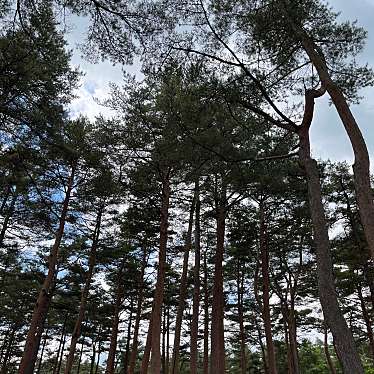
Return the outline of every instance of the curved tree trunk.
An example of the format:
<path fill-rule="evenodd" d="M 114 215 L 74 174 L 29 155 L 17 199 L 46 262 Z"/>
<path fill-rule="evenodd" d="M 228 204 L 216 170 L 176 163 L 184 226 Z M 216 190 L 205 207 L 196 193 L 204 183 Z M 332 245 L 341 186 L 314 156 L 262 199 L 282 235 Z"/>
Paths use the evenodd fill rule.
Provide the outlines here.
<path fill-rule="evenodd" d="M 198 370 L 198 329 L 199 315 L 200 293 L 200 250 L 201 252 L 200 244 L 201 240 L 200 225 L 200 207 L 199 184 L 198 180 L 195 185 L 196 196 L 195 227 L 195 231 L 194 244 L 195 248 L 194 279 L 193 305 L 192 310 L 191 332 L 190 345 L 190 370 L 191 374 L 197 374 Z"/>
<path fill-rule="evenodd" d="M 63 234 L 73 185 L 75 172 L 75 165 L 73 165 L 68 180 L 67 188 L 66 192 L 60 217 L 58 230 L 57 230 L 54 243 L 49 257 L 48 268 L 48 272 L 36 302 L 32 317 L 31 324 L 27 334 L 25 346 L 19 369 L 19 374 L 33 374 L 35 364 L 46 317 L 48 312 L 49 307 L 52 296 L 51 291 L 54 281 L 56 273 L 56 269 L 59 249 Z"/>
<path fill-rule="evenodd" d="M 359 127 L 341 90 L 332 79 L 327 66 L 319 48 L 315 44 L 312 38 L 303 30 L 292 24 L 293 28 L 299 37 L 304 49 L 317 71 L 323 86 L 329 94 L 343 124 L 351 143 L 355 158 L 353 169 L 356 194 L 361 220 L 366 238 L 372 258 L 374 258 L 374 202 L 370 179 L 370 163 L 368 150 L 363 136 Z"/>
<path fill-rule="evenodd" d="M 191 248 L 192 238 L 193 218 L 195 206 L 196 196 L 196 191 L 191 204 L 189 215 L 188 228 L 185 243 L 184 249 L 183 266 L 180 284 L 179 295 L 178 299 L 179 301 L 177 311 L 175 328 L 173 349 L 170 372 L 172 374 L 179 374 L 179 353 L 180 346 L 181 334 L 183 315 L 185 307 L 185 301 L 187 290 L 187 285 L 188 265 L 189 255 Z"/>
<path fill-rule="evenodd" d="M 79 309 L 78 314 L 72 335 L 68 356 L 66 360 L 66 364 L 64 374 L 70 374 L 72 369 L 76 348 L 77 343 L 79 338 L 81 334 L 81 328 L 86 308 L 88 294 L 94 272 L 94 269 L 96 261 L 96 251 L 98 243 L 100 232 L 101 219 L 103 210 L 100 206 L 96 221 L 96 225 L 94 230 L 93 237 L 89 259 L 89 266 L 88 271 L 86 276 L 86 280 L 82 291 Z"/>
<path fill-rule="evenodd" d="M 317 95 L 316 91 L 308 91 L 306 94 L 306 100 L 304 118 L 299 134 L 300 143 L 299 158 L 306 175 L 308 190 L 309 202 L 314 234 L 314 242 L 316 247 L 317 267 L 317 277 L 320 301 L 326 322 L 332 333 L 335 341 L 338 354 L 342 362 L 343 370 L 345 374 L 355 373 L 360 374 L 364 373 L 359 354 L 358 354 L 352 334 L 345 320 L 342 312 L 339 306 L 334 284 L 333 267 L 330 252 L 330 245 L 328 233 L 328 227 L 323 206 L 319 173 L 317 162 L 310 155 L 309 129 L 312 121 L 314 108 L 314 100 Z"/>

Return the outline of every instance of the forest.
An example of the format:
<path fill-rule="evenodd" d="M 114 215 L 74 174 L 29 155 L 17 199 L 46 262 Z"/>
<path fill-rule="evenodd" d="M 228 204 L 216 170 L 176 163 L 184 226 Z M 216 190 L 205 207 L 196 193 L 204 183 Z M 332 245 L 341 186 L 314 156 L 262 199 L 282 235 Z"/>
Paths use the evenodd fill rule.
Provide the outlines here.
<path fill-rule="evenodd" d="M 374 71 L 361 60 L 368 34 L 357 22 L 344 21 L 325 0 L 0 0 L 0 373 L 49 374 L 374 374 L 374 194 L 368 145 L 352 106 L 360 105 L 363 89 L 374 86 Z M 84 68 L 72 66 L 72 56 L 78 53 L 93 64 L 105 61 L 122 68 L 122 81 L 110 83 L 110 92 L 104 100 L 97 100 L 104 113 L 93 118 L 71 109 L 85 73 Z M 322 100 L 327 99 L 339 119 L 339 131 L 347 135 L 354 162 L 337 162 L 316 157 L 310 135 Z M 69 29 L 82 23 L 87 24 L 80 46 L 68 44 Z M 130 74 L 129 66 L 139 66 L 139 74 Z M 331 123 L 323 123 L 326 132 Z"/>

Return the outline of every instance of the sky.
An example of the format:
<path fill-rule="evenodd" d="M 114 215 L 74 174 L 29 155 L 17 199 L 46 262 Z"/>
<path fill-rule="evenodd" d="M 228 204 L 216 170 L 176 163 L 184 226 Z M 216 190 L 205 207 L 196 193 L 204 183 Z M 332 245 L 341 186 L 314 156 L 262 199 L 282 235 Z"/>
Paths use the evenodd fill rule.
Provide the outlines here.
<path fill-rule="evenodd" d="M 95 99 L 102 100 L 108 96 L 110 82 L 121 84 L 123 68 L 127 73 L 135 74 L 139 72 L 139 65 L 127 66 L 114 66 L 108 61 L 92 64 L 82 58 L 77 45 L 84 42 L 84 38 L 87 22 L 79 18 L 73 18 L 70 22 L 71 30 L 67 37 L 70 46 L 74 51 L 72 61 L 73 65 L 78 66 L 85 73 L 81 86 L 77 92 L 77 97 L 71 105 L 72 116 L 83 114 L 92 119 L 101 113 L 108 116 L 112 115 L 110 110 L 98 104 Z M 312 156 L 325 160 L 353 162 L 353 153 L 347 136 L 334 107 L 328 104 L 328 97 L 317 100 L 315 115 L 311 130 Z M 340 20 L 357 20 L 359 25 L 368 31 L 368 37 L 365 49 L 359 58 L 360 62 L 367 63 L 374 68 L 374 0 L 330 0 L 329 2 L 335 10 L 341 12 Z M 352 110 L 367 143 L 371 159 L 374 160 L 374 87 L 370 87 L 361 91 L 362 100 L 359 105 L 352 106 Z M 370 167 L 374 172 L 374 161 Z"/>

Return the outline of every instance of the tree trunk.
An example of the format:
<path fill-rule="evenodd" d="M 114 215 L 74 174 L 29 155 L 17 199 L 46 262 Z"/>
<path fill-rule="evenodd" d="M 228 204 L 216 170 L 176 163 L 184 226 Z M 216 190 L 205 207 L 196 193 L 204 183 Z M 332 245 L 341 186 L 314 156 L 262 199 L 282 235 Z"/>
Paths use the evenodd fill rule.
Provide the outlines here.
<path fill-rule="evenodd" d="M 67 188 L 57 231 L 54 243 L 49 257 L 48 268 L 48 272 L 36 302 L 32 317 L 31 324 L 27 334 L 25 346 L 19 369 L 19 374 L 33 374 L 35 364 L 46 317 L 52 296 L 51 291 L 54 281 L 56 273 L 56 269 L 58 258 L 58 253 L 64 230 L 74 180 L 75 168 L 74 164 L 71 169 L 71 173 L 68 179 Z"/>
<path fill-rule="evenodd" d="M 216 207 L 216 218 L 217 224 L 216 229 L 217 237 L 215 259 L 214 282 L 212 296 L 212 312 L 211 335 L 211 347 L 210 370 L 211 374 L 225 374 L 225 356 L 224 333 L 224 305 L 223 282 L 223 258 L 224 252 L 225 224 L 226 212 L 225 208 L 226 200 L 226 187 L 222 185 L 222 195 L 220 197 Z"/>
<path fill-rule="evenodd" d="M 60 374 L 61 367 L 64 355 L 64 351 L 66 340 L 66 332 L 64 335 L 63 342 L 61 350 L 61 352 L 58 364 L 56 373 L 59 374 Z"/>
<path fill-rule="evenodd" d="M 2 248 L 5 237 L 6 231 L 7 231 L 9 222 L 14 212 L 14 209 L 15 205 L 18 195 L 18 190 L 16 186 L 15 192 L 14 190 L 13 195 L 6 215 L 4 219 L 4 220 L 0 234 L 0 248 L 1 246 Z"/>
<path fill-rule="evenodd" d="M 17 325 L 14 325 L 14 326 L 11 331 L 10 334 L 7 345 L 7 347 L 2 363 L 1 374 L 5 374 L 7 373 L 8 361 L 9 360 L 11 356 L 12 350 L 15 334 L 17 330 Z"/>
<path fill-rule="evenodd" d="M 145 269 L 147 265 L 147 250 L 145 245 L 143 251 L 143 256 L 142 261 L 141 270 L 138 283 L 138 292 L 137 307 L 135 321 L 133 340 L 132 348 L 131 352 L 129 365 L 128 374 L 134 374 L 135 367 L 138 350 L 138 342 L 139 330 L 141 319 L 143 301 L 144 291 L 144 277 Z"/>
<path fill-rule="evenodd" d="M 204 252 L 204 339 L 203 362 L 203 374 L 209 374 L 209 303 L 208 280 L 208 272 L 207 263 L 206 252 Z"/>
<path fill-rule="evenodd" d="M 332 333 L 337 347 L 338 354 L 342 361 L 343 370 L 345 374 L 358 373 L 356 374 L 364 373 L 360 357 L 357 352 L 352 334 L 348 327 L 338 303 L 334 281 L 332 260 L 330 254 L 330 245 L 328 233 L 328 229 L 322 199 L 320 180 L 318 167 L 316 161 L 310 157 L 310 151 L 309 130 L 313 115 L 315 95 L 311 90 L 306 93 L 305 111 L 302 128 L 299 132 L 300 146 L 299 154 L 300 162 L 305 172 L 308 186 L 309 203 L 313 227 L 317 261 L 317 276 L 320 301 L 326 322 Z"/>
<path fill-rule="evenodd" d="M 103 341 L 99 340 L 98 351 L 97 359 L 96 363 L 95 372 L 94 374 L 97 374 L 98 372 L 100 360 L 100 358 L 102 351 L 102 342 Z"/>
<path fill-rule="evenodd" d="M 362 289 L 360 285 L 357 288 L 361 307 L 363 316 L 367 330 L 367 334 L 369 342 L 369 346 L 371 354 L 372 360 L 374 360 L 374 338 L 372 326 L 370 316 L 368 311 L 366 307 L 364 297 L 362 293 Z"/>
<path fill-rule="evenodd" d="M 199 315 L 200 293 L 200 253 L 201 249 L 200 244 L 201 240 L 200 219 L 200 207 L 199 184 L 198 180 L 195 184 L 196 197 L 195 228 L 194 247 L 195 245 L 194 272 L 194 278 L 193 282 L 194 286 L 193 300 L 192 315 L 191 329 L 190 350 L 190 370 L 191 374 L 198 374 L 198 329 Z"/>
<path fill-rule="evenodd" d="M 5 209 L 9 196 L 11 192 L 11 186 L 9 183 L 6 188 L 5 194 L 2 201 L 0 208 L 0 215 L 3 215 L 3 213 Z"/>
<path fill-rule="evenodd" d="M 149 327 L 148 335 L 150 335 L 151 347 L 151 364 L 150 362 L 151 369 L 150 374 L 160 374 L 161 366 L 160 338 L 161 330 L 161 316 L 166 267 L 166 263 L 167 241 L 168 235 L 167 231 L 168 227 L 169 202 L 170 198 L 170 182 L 169 177 L 170 171 L 169 169 L 163 177 L 162 186 L 162 195 L 160 225 L 160 236 L 159 257 L 157 277 L 156 285 L 154 295 L 154 300 L 150 326 Z M 148 367 L 148 363 L 145 362 L 143 366 Z M 147 358 L 144 356 L 143 360 Z"/>
<path fill-rule="evenodd" d="M 240 351 L 240 370 L 241 374 L 246 374 L 247 372 L 246 346 L 244 324 L 243 301 L 244 292 L 244 288 L 243 284 L 244 276 L 243 272 L 241 268 L 241 262 L 239 258 L 237 261 L 237 281 L 236 279 L 237 287 L 237 300 L 239 329 Z"/>
<path fill-rule="evenodd" d="M 84 347 L 84 343 L 85 337 L 83 334 L 82 345 L 81 343 L 81 348 L 79 356 L 77 368 L 77 373 L 75 374 L 79 374 L 80 372 L 80 368 L 82 360 L 83 353 Z"/>
<path fill-rule="evenodd" d="M 146 340 L 146 344 L 144 350 L 143 356 L 141 364 L 140 374 L 147 374 L 148 370 L 149 361 L 151 352 L 152 334 L 152 323 L 153 305 L 152 307 L 151 316 L 148 328 L 148 332 Z"/>
<path fill-rule="evenodd" d="M 65 374 L 70 374 L 72 369 L 76 348 L 77 343 L 81 334 L 81 328 L 86 308 L 87 300 L 92 279 L 94 273 L 94 269 L 96 261 L 96 252 L 99 238 L 100 230 L 101 220 L 103 209 L 104 208 L 100 207 L 97 217 L 94 231 L 89 259 L 89 266 L 87 274 L 85 283 L 81 293 L 81 297 L 79 309 L 78 314 L 72 335 L 68 356 L 66 360 Z"/>
<path fill-rule="evenodd" d="M 170 357 L 169 358 L 170 352 L 170 306 L 168 303 L 166 310 L 167 315 L 166 320 L 166 330 L 167 328 L 166 335 L 166 346 L 165 373 L 169 373 Z"/>
<path fill-rule="evenodd" d="M 48 335 L 48 328 L 45 333 L 44 339 L 41 352 L 37 369 L 36 374 L 39 374 L 41 369 L 41 367 L 43 360 L 44 352 L 47 341 Z"/>
<path fill-rule="evenodd" d="M 297 330 L 295 314 L 295 301 L 291 290 L 291 299 L 290 304 L 288 310 L 288 331 L 289 337 L 290 353 L 292 365 L 292 374 L 300 374 L 299 364 L 299 360 L 297 346 Z"/>
<path fill-rule="evenodd" d="M 94 374 L 95 363 L 96 355 L 96 342 L 92 347 L 92 353 L 90 369 L 90 374 Z"/>
<path fill-rule="evenodd" d="M 162 329 L 162 372 L 164 374 L 168 374 L 166 371 L 166 307 L 165 305 L 163 306 L 162 321 L 163 326 Z"/>
<path fill-rule="evenodd" d="M 324 349 L 325 355 L 329 370 L 331 374 L 336 374 L 336 372 L 330 353 L 328 343 L 328 332 L 326 324 L 324 327 Z"/>
<path fill-rule="evenodd" d="M 114 310 L 113 320 L 112 325 L 110 343 L 105 374 L 114 374 L 115 363 L 115 359 L 117 346 L 118 328 L 119 322 L 119 315 L 123 297 L 123 291 L 124 293 L 122 282 L 122 278 L 125 262 L 125 260 L 122 260 L 119 271 L 117 280 Z"/>
<path fill-rule="evenodd" d="M 265 210 L 264 203 L 265 202 L 261 201 L 259 206 L 260 212 L 260 241 L 261 263 L 261 267 L 262 273 L 263 283 L 262 312 L 265 330 L 266 345 L 267 351 L 267 359 L 269 371 L 270 374 L 277 374 L 276 362 L 275 353 L 272 335 L 271 317 L 270 310 L 270 288 L 269 265 L 269 255 L 267 245 L 267 237 L 265 215 Z"/>
<path fill-rule="evenodd" d="M 67 320 L 67 315 L 66 313 L 62 329 L 61 336 L 59 342 L 56 359 L 54 364 L 53 373 L 54 374 L 58 373 L 57 372 L 58 367 L 60 358 L 61 346 L 62 348 L 65 337 L 65 333 Z"/>
<path fill-rule="evenodd" d="M 360 216 L 366 238 L 372 258 L 374 259 L 374 205 L 373 196 L 370 179 L 370 163 L 368 150 L 363 136 L 359 127 L 341 90 L 332 79 L 327 66 L 319 48 L 315 44 L 312 38 L 304 31 L 297 27 L 293 24 L 294 29 L 299 37 L 304 49 L 317 71 L 322 84 L 329 94 L 334 104 L 350 140 L 355 157 L 355 161 L 353 167 L 355 187 Z"/>
<path fill-rule="evenodd" d="M 126 343 L 125 350 L 124 358 L 124 362 L 123 367 L 124 365 L 124 372 L 125 374 L 128 372 L 128 368 L 130 349 L 131 331 L 133 315 L 133 298 L 132 296 L 130 303 L 130 312 L 127 329 Z"/>
<path fill-rule="evenodd" d="M 189 216 L 188 227 L 184 249 L 183 267 L 182 272 L 180 284 L 179 295 L 178 299 L 179 301 L 177 311 L 175 328 L 174 339 L 173 351 L 171 363 L 171 367 L 170 374 L 179 374 L 179 361 L 181 333 L 183 316 L 184 311 L 185 307 L 185 301 L 187 290 L 187 285 L 188 281 L 187 277 L 188 273 L 188 267 L 189 255 L 191 248 L 192 238 L 193 218 L 195 206 L 196 196 L 196 190 L 190 208 Z"/>

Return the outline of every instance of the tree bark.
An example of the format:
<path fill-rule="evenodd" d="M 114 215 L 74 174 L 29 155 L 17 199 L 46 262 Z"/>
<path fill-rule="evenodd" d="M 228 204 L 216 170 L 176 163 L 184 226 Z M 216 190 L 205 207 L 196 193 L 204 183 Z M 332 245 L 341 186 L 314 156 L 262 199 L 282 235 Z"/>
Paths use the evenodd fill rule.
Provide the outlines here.
<path fill-rule="evenodd" d="M 131 352 L 129 365 L 128 374 L 134 374 L 135 367 L 138 350 L 138 342 L 139 330 L 141 319 L 143 301 L 144 293 L 144 277 L 145 269 L 147 265 L 147 250 L 145 245 L 143 251 L 141 270 L 138 283 L 138 292 L 137 307 L 135 321 L 132 349 Z"/>
<path fill-rule="evenodd" d="M 291 298 L 290 305 L 288 311 L 288 331 L 289 335 L 290 353 L 291 358 L 292 362 L 292 374 L 300 374 L 299 363 L 299 359 L 297 347 L 297 330 L 295 314 L 295 302 L 293 293 L 291 290 Z"/>
<path fill-rule="evenodd" d="M 209 300 L 208 283 L 208 279 L 207 256 L 205 251 L 204 253 L 204 308 L 204 339 L 203 362 L 203 374 L 209 374 Z"/>
<path fill-rule="evenodd" d="M 130 303 L 130 312 L 127 329 L 126 344 L 125 349 L 123 369 L 125 374 L 128 372 L 129 357 L 130 351 L 131 330 L 132 326 L 133 314 L 133 298 L 132 296 Z"/>
<path fill-rule="evenodd" d="M 270 374 L 277 374 L 276 362 L 274 346 L 272 335 L 271 317 L 270 310 L 270 288 L 269 265 L 269 255 L 267 245 L 267 235 L 266 228 L 265 211 L 264 202 L 260 200 L 259 210 L 260 208 L 260 241 L 261 263 L 261 267 L 263 283 L 262 312 L 264 322 L 266 343 L 267 353 L 267 361 Z"/>
<path fill-rule="evenodd" d="M 27 334 L 25 346 L 19 369 L 19 374 L 33 374 L 41 337 L 43 332 L 44 325 L 52 296 L 51 291 L 54 281 L 56 273 L 56 269 L 60 244 L 63 236 L 66 219 L 74 180 L 75 170 L 75 164 L 72 166 L 70 175 L 68 179 L 68 183 L 60 217 L 58 229 L 56 233 L 55 240 L 49 257 L 48 272 L 36 302 L 32 317 L 31 324 Z"/>
<path fill-rule="evenodd" d="M 150 367 L 151 367 L 150 374 L 160 374 L 161 366 L 160 338 L 161 330 L 161 316 L 166 267 L 166 263 L 167 241 L 168 235 L 167 231 L 168 227 L 169 203 L 170 197 L 170 179 L 169 181 L 170 168 L 163 176 L 162 185 L 162 195 L 160 225 L 160 236 L 159 257 L 157 277 L 151 321 L 149 328 L 148 335 L 150 335 L 151 347 L 151 360 Z M 148 367 L 148 363 L 144 363 L 144 367 Z M 147 358 L 144 356 L 143 360 Z"/>
<path fill-rule="evenodd" d="M 36 374 L 39 374 L 41 369 L 41 367 L 43 360 L 44 352 L 47 341 L 48 335 L 48 328 L 45 333 L 44 339 L 40 356 L 38 366 L 36 372 Z"/>
<path fill-rule="evenodd" d="M 303 30 L 292 23 L 295 32 L 299 37 L 304 49 L 317 71 L 322 84 L 329 94 L 343 124 L 351 143 L 355 159 L 353 167 L 356 194 L 361 220 L 366 238 L 372 258 L 374 259 L 374 207 L 373 194 L 370 179 L 370 163 L 368 150 L 363 136 L 359 127 L 341 90 L 331 77 L 323 55 L 310 36 Z"/>
<path fill-rule="evenodd" d="M 367 334 L 369 342 L 369 346 L 372 360 L 374 361 L 374 337 L 372 325 L 369 313 L 366 307 L 364 297 L 362 293 L 362 289 L 360 285 L 357 288 L 359 298 L 362 312 L 365 323 L 367 330 Z"/>
<path fill-rule="evenodd" d="M 212 311 L 211 334 L 211 346 L 210 369 L 211 374 L 225 374 L 225 355 L 224 332 L 224 305 L 223 282 L 223 267 L 224 245 L 225 234 L 226 204 L 226 185 L 222 186 L 221 196 L 218 197 L 216 204 L 216 231 L 217 237 L 215 259 L 214 282 L 212 296 Z"/>
<path fill-rule="evenodd" d="M 193 219 L 195 206 L 196 196 L 196 191 L 195 191 L 190 210 L 189 215 L 188 228 L 184 247 L 184 251 L 183 266 L 180 284 L 179 294 L 175 328 L 173 349 L 170 372 L 172 374 L 179 374 L 179 361 L 181 333 L 183 316 L 184 311 L 185 307 L 185 301 L 187 290 L 187 282 L 189 254 L 191 249 L 192 237 Z"/>
<path fill-rule="evenodd" d="M 76 348 L 77 343 L 81 334 L 81 328 L 85 313 L 86 309 L 87 300 L 92 279 L 94 273 L 94 269 L 96 261 L 96 253 L 100 232 L 101 221 L 103 209 L 104 208 L 100 207 L 97 217 L 94 231 L 89 259 L 89 266 L 87 274 L 85 283 L 81 293 L 81 297 L 79 309 L 78 314 L 72 335 L 68 356 L 66 360 L 65 374 L 70 374 L 72 369 Z"/>
<path fill-rule="evenodd" d="M 150 356 L 151 352 L 152 334 L 152 323 L 153 305 L 152 307 L 151 316 L 148 328 L 148 332 L 146 340 L 146 344 L 144 350 L 142 361 L 141 363 L 140 374 L 147 374 L 148 370 Z"/>
<path fill-rule="evenodd" d="M 115 363 L 115 359 L 117 347 L 118 328 L 119 322 L 119 315 L 123 299 L 123 294 L 124 292 L 122 282 L 122 278 L 125 262 L 125 260 L 122 260 L 119 270 L 116 288 L 115 301 L 113 318 L 112 325 L 111 333 L 110 344 L 107 361 L 105 374 L 114 374 Z"/>
<path fill-rule="evenodd" d="M 1 374 L 6 374 L 7 372 L 8 362 L 11 356 L 12 350 L 15 334 L 17 330 L 17 325 L 14 325 L 14 326 L 11 331 L 10 334 L 7 344 L 7 346 L 4 357 L 2 363 Z"/>
<path fill-rule="evenodd" d="M 201 240 L 200 219 L 200 205 L 199 184 L 198 180 L 195 184 L 196 197 L 195 218 L 195 227 L 194 244 L 195 248 L 194 269 L 194 277 L 193 281 L 194 287 L 193 299 L 192 316 L 191 328 L 190 349 L 190 370 L 191 374 L 198 374 L 198 329 L 199 315 L 200 293 L 200 256 L 201 248 L 200 244 Z"/>
<path fill-rule="evenodd" d="M 310 155 L 309 129 L 312 121 L 314 108 L 314 101 L 317 96 L 316 91 L 306 91 L 306 98 L 305 111 L 302 125 L 298 133 L 300 141 L 299 158 L 301 165 L 304 169 L 307 181 L 308 189 L 309 202 L 314 234 L 314 242 L 316 247 L 317 267 L 317 276 L 320 301 L 326 322 L 332 333 L 335 341 L 338 354 L 342 361 L 343 370 L 345 374 L 355 373 L 360 374 L 364 373 L 360 357 L 356 349 L 354 340 L 351 332 L 345 320 L 342 312 L 339 306 L 335 289 L 332 260 L 331 260 L 328 230 L 322 199 L 320 180 L 317 162 Z"/>
<path fill-rule="evenodd" d="M 63 342 L 61 350 L 60 358 L 59 359 L 57 368 L 56 373 L 59 374 L 60 374 L 61 367 L 64 355 L 64 351 L 66 340 L 66 332 L 64 335 Z"/>
<path fill-rule="evenodd" d="M 62 347 L 64 343 L 66 326 L 67 320 L 67 313 L 65 316 L 63 325 L 60 339 L 56 358 L 54 365 L 53 372 L 53 374 L 56 374 L 57 372 L 60 360 L 61 347 Z"/>
<path fill-rule="evenodd" d="M 16 187 L 11 200 L 10 205 L 7 211 L 7 213 L 4 219 L 4 220 L 0 234 L 0 247 L 4 245 L 3 244 L 5 238 L 6 230 L 7 232 L 9 222 L 14 212 L 14 209 L 15 205 L 18 195 L 18 191 L 17 187 Z"/>
<path fill-rule="evenodd" d="M 240 351 L 240 370 L 241 374 L 246 374 L 247 372 L 246 346 L 246 340 L 244 326 L 243 298 L 244 294 L 244 287 L 243 283 L 244 279 L 244 275 L 241 266 L 241 262 L 239 258 L 237 261 L 237 281 L 236 279 L 237 287 L 237 301 L 239 329 Z"/>
<path fill-rule="evenodd" d="M 82 360 L 83 353 L 84 347 L 85 334 L 84 336 L 83 334 L 82 345 L 81 343 L 81 348 L 79 356 L 77 368 L 77 373 L 75 374 L 79 374 L 80 372 L 80 368 Z"/>
<path fill-rule="evenodd" d="M 328 342 L 328 331 L 326 325 L 324 327 L 324 349 L 325 355 L 329 370 L 331 374 L 336 374 L 336 370 L 332 361 L 332 360 L 329 349 Z"/>

